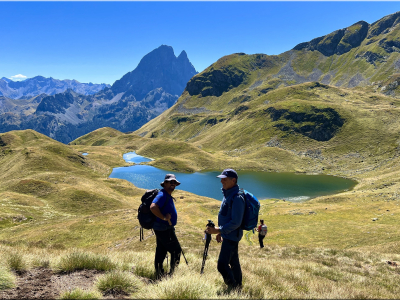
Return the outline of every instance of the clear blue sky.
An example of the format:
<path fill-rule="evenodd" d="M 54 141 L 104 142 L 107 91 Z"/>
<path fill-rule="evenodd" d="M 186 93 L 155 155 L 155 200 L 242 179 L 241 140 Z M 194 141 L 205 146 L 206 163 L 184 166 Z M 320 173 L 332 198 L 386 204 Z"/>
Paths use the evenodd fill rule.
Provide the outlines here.
<path fill-rule="evenodd" d="M 81 82 L 106 83 L 111 84 L 136 67 L 143 56 L 163 44 L 172 46 L 177 57 L 184 49 L 197 71 L 201 71 L 223 56 L 237 52 L 273 54 L 279 54 L 291 49 L 298 44 L 349 26 L 361 20 L 372 23 L 387 15 L 400 11 L 400 2 L 316 2 L 225 2 L 126 2 L 0 2 L 1 17 L 0 22 L 0 77 L 10 77 L 20 74 L 30 77 L 38 75 L 60 79 L 75 79 Z"/>

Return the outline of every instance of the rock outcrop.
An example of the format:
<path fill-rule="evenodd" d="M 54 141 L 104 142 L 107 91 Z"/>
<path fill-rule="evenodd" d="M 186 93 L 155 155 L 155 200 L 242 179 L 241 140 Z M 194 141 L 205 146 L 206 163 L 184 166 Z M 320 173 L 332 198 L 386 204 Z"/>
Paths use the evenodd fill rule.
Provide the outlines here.
<path fill-rule="evenodd" d="M 278 109 L 271 107 L 265 110 L 270 116 L 272 121 L 275 122 L 274 127 L 278 128 L 283 131 L 294 131 L 302 134 L 312 139 L 319 141 L 327 141 L 332 138 L 340 127 L 342 127 L 345 121 L 335 109 L 331 108 L 325 108 L 321 109 L 314 107 L 310 107 L 308 112 L 298 112 L 287 109 Z M 278 122 L 282 120 L 285 122 Z"/>
<path fill-rule="evenodd" d="M 316 50 L 320 52 L 326 56 L 330 56 L 336 54 L 340 55 L 348 52 L 353 48 L 360 46 L 362 42 L 366 37 L 368 33 L 369 25 L 367 22 L 361 21 L 347 28 L 338 30 L 331 33 L 325 36 L 314 39 L 309 42 L 302 43 L 294 47 L 293 50 L 300 50 L 305 49 L 311 51 Z"/>

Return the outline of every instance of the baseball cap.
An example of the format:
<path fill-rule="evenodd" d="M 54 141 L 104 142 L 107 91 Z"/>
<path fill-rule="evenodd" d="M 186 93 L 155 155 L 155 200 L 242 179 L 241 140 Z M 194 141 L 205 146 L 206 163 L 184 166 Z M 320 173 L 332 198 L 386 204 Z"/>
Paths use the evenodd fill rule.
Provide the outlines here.
<path fill-rule="evenodd" d="M 229 177 L 234 178 L 238 178 L 238 175 L 236 171 L 232 169 L 225 169 L 221 174 L 216 177 L 221 178 L 225 178 Z"/>

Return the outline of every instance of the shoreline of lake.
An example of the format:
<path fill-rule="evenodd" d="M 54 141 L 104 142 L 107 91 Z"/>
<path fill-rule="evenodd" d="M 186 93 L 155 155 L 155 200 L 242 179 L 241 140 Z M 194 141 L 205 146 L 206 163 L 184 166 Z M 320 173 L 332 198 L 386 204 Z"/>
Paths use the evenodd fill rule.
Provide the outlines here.
<path fill-rule="evenodd" d="M 249 171 L 237 170 L 239 176 L 238 185 L 254 194 L 259 200 L 266 199 L 280 199 L 292 202 L 303 202 L 320 196 L 331 195 L 351 190 L 356 186 L 358 182 L 354 180 L 337 176 L 322 174 L 291 173 L 287 172 L 281 173 L 277 172 L 257 171 Z M 130 152 L 131 156 L 141 163 L 134 163 L 134 165 L 114 168 L 109 177 L 114 178 L 124 179 L 132 183 L 137 187 L 148 189 L 161 188 L 160 184 L 166 174 L 171 173 L 171 171 L 161 169 L 145 164 L 152 159 L 142 157 L 134 152 Z M 221 184 L 219 178 L 215 178 L 222 171 L 207 171 L 203 172 L 187 173 L 174 172 L 181 184 L 178 188 L 202 196 L 213 198 L 217 200 L 222 200 Z M 139 161 L 142 159 L 148 159 L 145 161 Z"/>

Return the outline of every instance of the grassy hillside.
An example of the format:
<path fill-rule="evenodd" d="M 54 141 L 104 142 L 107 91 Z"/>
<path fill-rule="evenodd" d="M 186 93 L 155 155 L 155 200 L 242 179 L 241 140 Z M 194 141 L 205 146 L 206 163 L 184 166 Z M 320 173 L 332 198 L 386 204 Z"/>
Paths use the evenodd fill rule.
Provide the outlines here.
<path fill-rule="evenodd" d="M 263 154 L 260 150 L 245 152 L 205 151 L 189 143 L 151 138 L 144 138 L 134 134 L 125 134 L 104 128 L 74 141 L 74 145 L 64 145 L 31 130 L 9 132 L 0 136 L 2 142 L 0 194 L 1 206 L 0 254 L 2 263 L 0 267 L 5 286 L 12 287 L 15 281 L 8 271 L 17 265 L 29 270 L 42 266 L 59 273 L 61 263 L 77 250 L 102 256 L 101 267 L 110 259 L 110 270 L 95 276 L 106 276 L 113 269 L 122 270 L 124 278 L 137 278 L 141 283 L 128 292 L 132 297 L 169 298 L 195 298 L 200 297 L 223 298 L 271 298 L 294 297 L 325 298 L 395 298 L 399 291 L 394 283 L 398 275 L 397 269 L 386 262 L 399 260 L 399 229 L 397 217 L 400 212 L 398 192 L 400 186 L 397 157 L 386 162 L 379 157 L 373 176 L 371 171 L 358 174 L 354 169 L 351 175 L 360 181 L 354 191 L 318 198 L 302 203 L 291 203 L 275 199 L 263 200 L 260 217 L 265 219 L 269 227 L 265 250 L 259 251 L 257 237 L 249 231 L 241 242 L 241 254 L 245 280 L 244 292 L 240 294 L 227 292 L 216 268 L 219 245 L 212 241 L 205 277 L 198 276 L 204 245 L 202 241 L 204 227 L 208 219 L 216 220 L 219 208 L 219 201 L 178 190 L 175 194 L 179 219 L 177 234 L 190 264 L 185 266 L 183 259 L 176 277 L 150 285 L 144 283 L 153 278 L 153 258 L 156 240 L 150 231 L 145 231 L 145 241 L 139 242 L 139 228 L 136 216 L 142 190 L 123 180 L 107 179 L 112 167 L 127 165 L 122 158 L 122 153 L 134 150 L 141 154 L 155 158 L 154 165 L 167 163 L 166 167 L 174 166 L 171 161 L 181 161 L 185 167 L 190 165 L 197 169 L 227 164 L 249 168 L 262 166 L 254 153 Z M 281 162 L 274 165 L 288 171 L 290 164 L 285 160 L 288 150 L 278 148 L 268 159 L 275 161 L 273 154 L 282 152 Z M 198 288 L 210 281 L 215 281 L 208 290 Z M 257 267 L 260 259 L 266 260 L 261 270 Z M 312 163 L 315 159 L 299 157 L 299 161 L 306 159 Z M 7 289 L 3 292 L 9 295 L 15 290 Z M 92 289 L 98 289 L 94 278 Z M 81 152 L 88 152 L 89 156 L 82 156 Z M 181 281 L 188 282 L 184 289 Z M 344 167 L 337 173 L 344 173 Z M 19 256 L 11 256 L 17 251 Z"/>
<path fill-rule="evenodd" d="M 344 89 L 316 83 L 306 83 L 295 86 L 279 88 L 262 94 L 258 89 L 232 90 L 219 97 L 209 97 L 209 104 L 224 103 L 224 109 L 216 111 L 206 104 L 202 104 L 207 111 L 194 114 L 183 113 L 180 107 L 192 106 L 199 102 L 197 98 L 184 93 L 176 105 L 135 132 L 148 137 L 166 138 L 187 142 L 196 147 L 210 153 L 217 153 L 225 159 L 232 159 L 237 156 L 252 162 L 261 169 L 267 169 L 279 171 L 318 172 L 349 176 L 366 172 L 394 159 L 398 155 L 399 103 L 397 99 L 383 95 L 358 89 Z M 244 102 L 235 102 L 241 95 L 247 95 Z"/>

